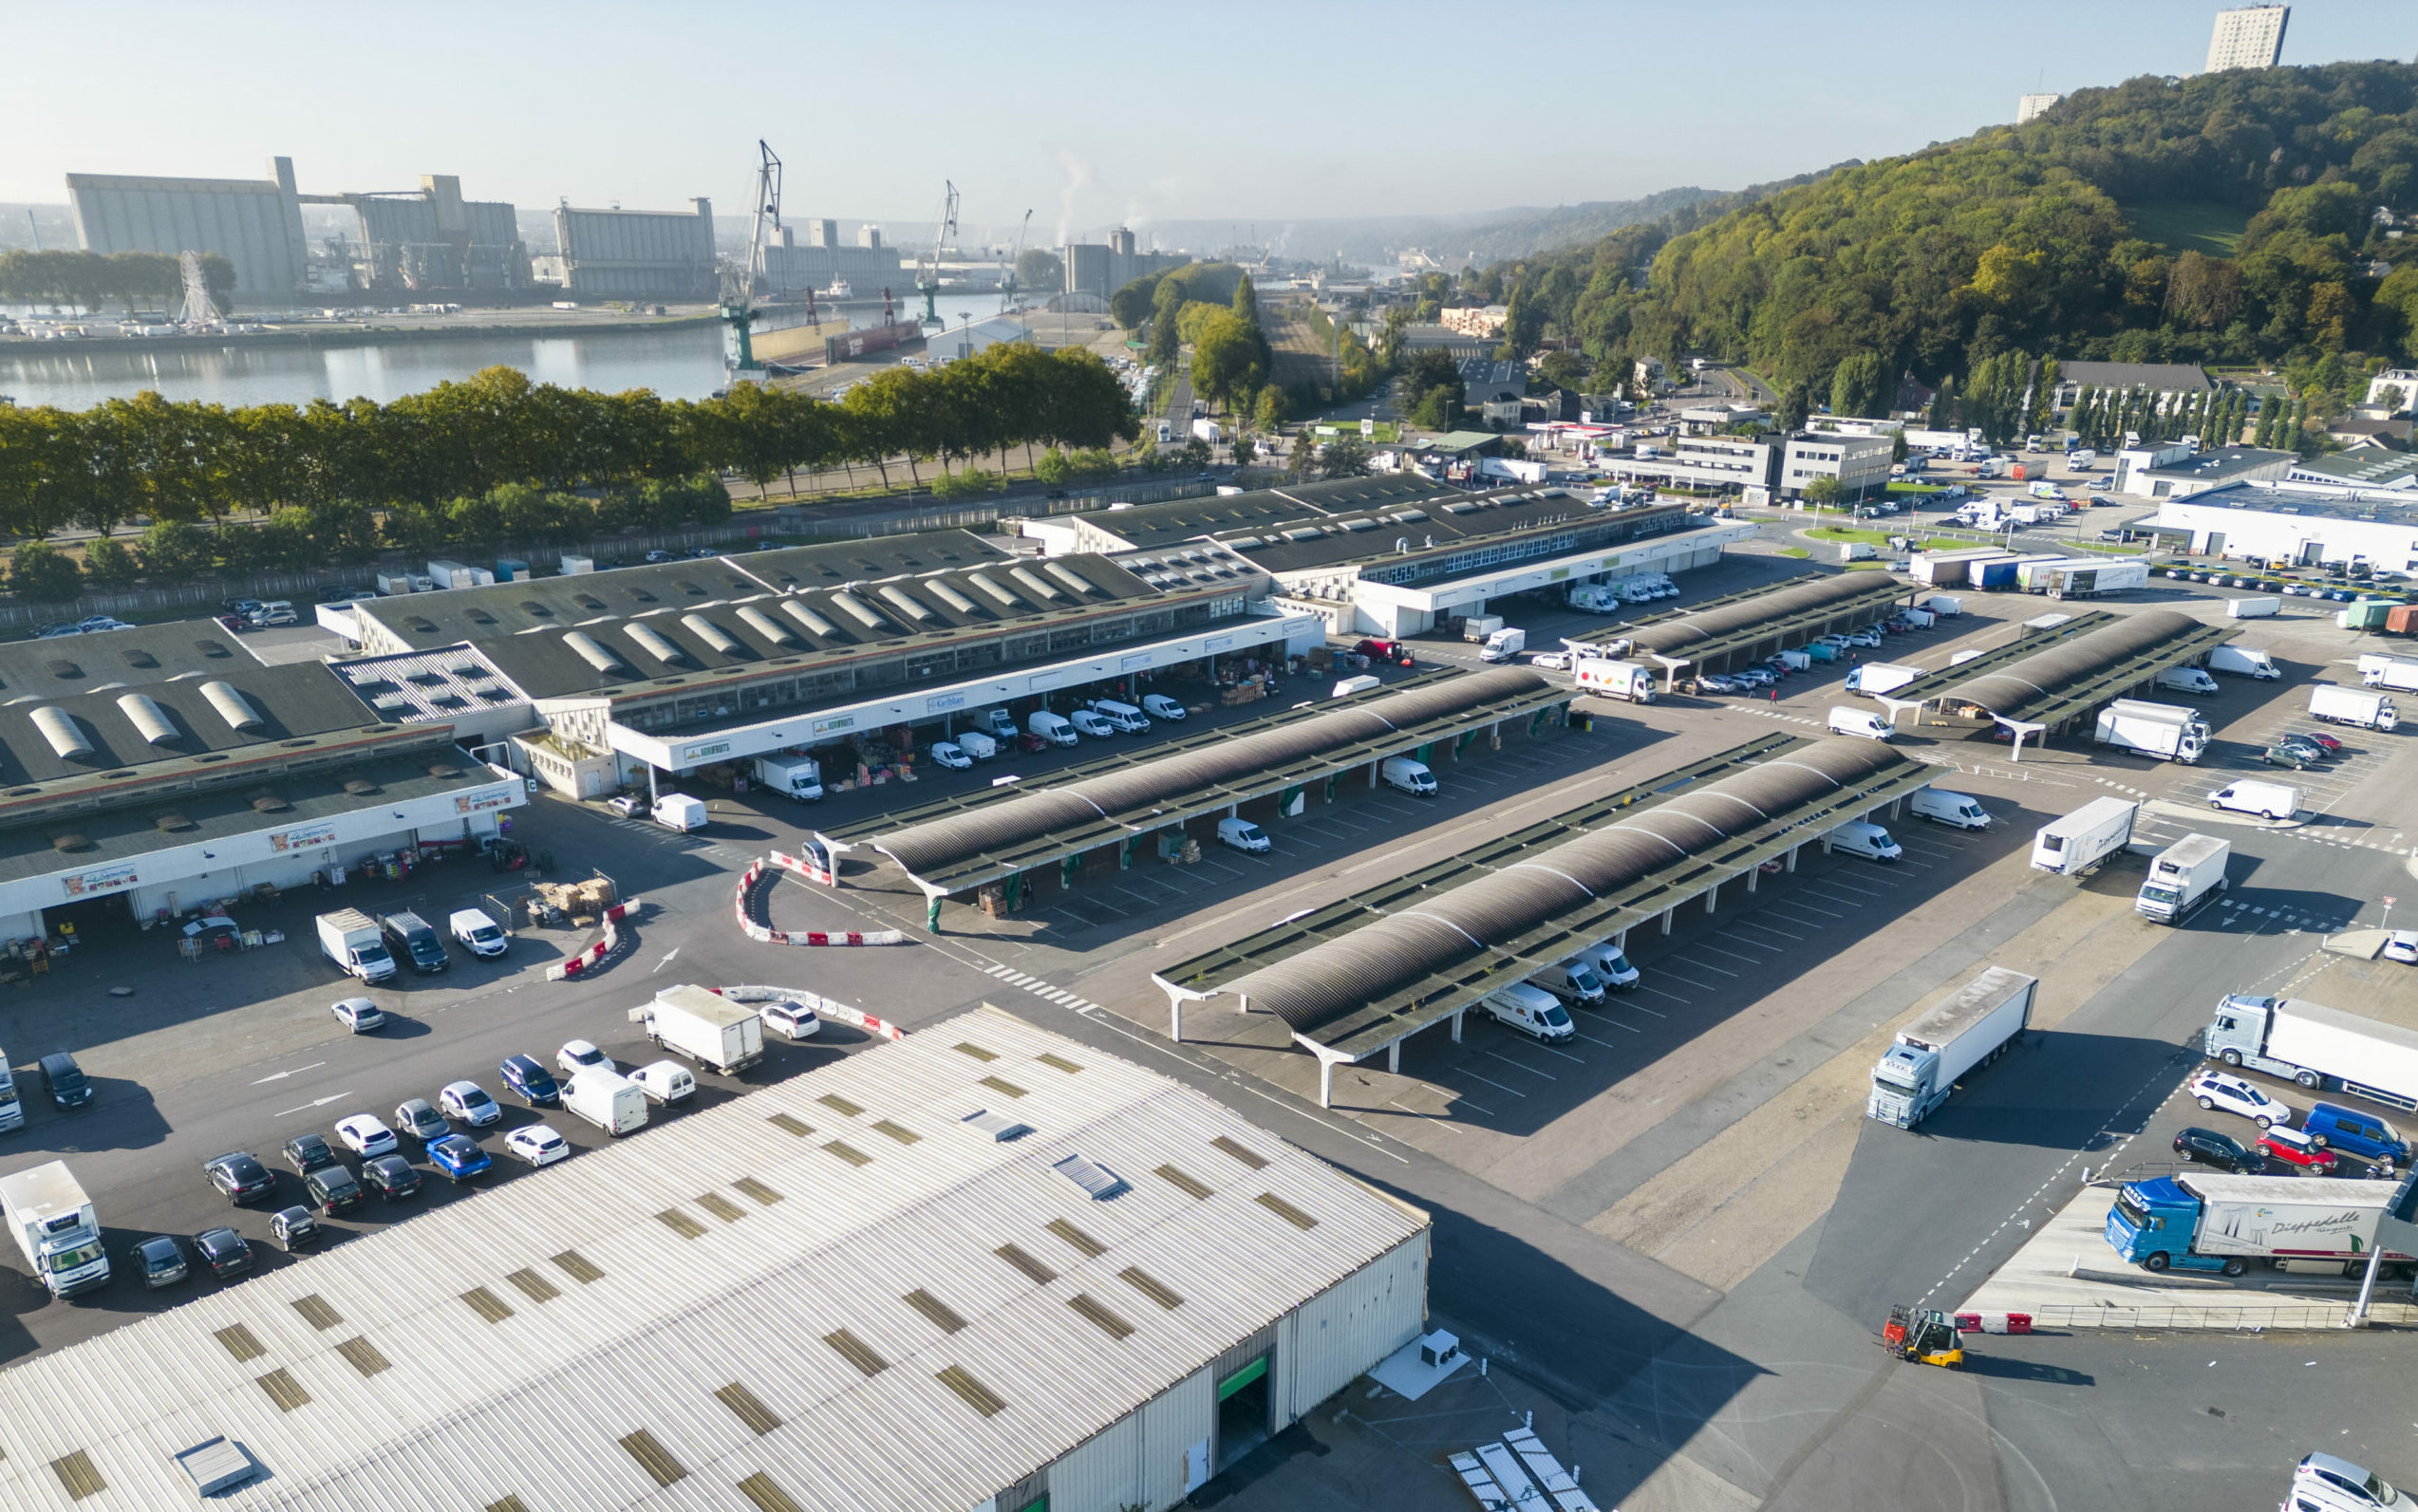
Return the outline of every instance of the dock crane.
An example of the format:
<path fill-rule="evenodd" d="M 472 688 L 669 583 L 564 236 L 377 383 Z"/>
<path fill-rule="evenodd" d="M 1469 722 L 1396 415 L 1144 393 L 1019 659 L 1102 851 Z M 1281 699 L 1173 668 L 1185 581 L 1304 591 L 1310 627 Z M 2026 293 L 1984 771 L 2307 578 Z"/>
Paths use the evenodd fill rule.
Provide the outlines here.
<path fill-rule="evenodd" d="M 1016 297 L 1019 291 L 1018 268 L 1028 233 L 1033 211 L 1029 209 L 1025 212 L 1015 244 L 1006 258 L 1002 274 L 1002 296 L 999 312 L 1005 315 L 1016 305 Z"/>
<path fill-rule="evenodd" d="M 754 222 L 749 246 L 746 288 L 749 292 L 778 292 L 771 289 L 770 250 L 781 239 L 780 202 L 783 164 L 765 140 L 759 140 L 760 161 L 756 179 Z"/>
<path fill-rule="evenodd" d="M 949 239 L 957 233 L 957 218 L 960 196 L 952 181 L 946 181 L 945 197 L 928 252 L 918 259 L 915 287 L 925 301 L 923 324 L 934 326 L 945 325 L 936 308 L 941 256 Z"/>
<path fill-rule="evenodd" d="M 725 327 L 725 364 L 729 384 L 763 382 L 766 371 L 752 350 L 753 296 L 767 290 L 770 270 L 769 251 L 780 233 L 779 202 L 782 164 L 764 140 L 759 140 L 760 161 L 757 175 L 754 221 L 744 267 L 724 266 L 719 314 Z"/>

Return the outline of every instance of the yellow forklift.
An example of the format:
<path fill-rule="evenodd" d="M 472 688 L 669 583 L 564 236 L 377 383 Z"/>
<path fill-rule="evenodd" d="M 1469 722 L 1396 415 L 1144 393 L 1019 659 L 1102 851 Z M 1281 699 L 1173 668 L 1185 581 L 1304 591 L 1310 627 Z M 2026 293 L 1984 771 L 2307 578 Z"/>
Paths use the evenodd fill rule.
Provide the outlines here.
<path fill-rule="evenodd" d="M 1959 1370 L 1964 1359 L 1963 1336 L 1947 1315 L 1939 1311 L 1914 1311 L 1903 1306 L 1893 1306 L 1882 1335 L 1882 1345 L 1897 1358 Z"/>

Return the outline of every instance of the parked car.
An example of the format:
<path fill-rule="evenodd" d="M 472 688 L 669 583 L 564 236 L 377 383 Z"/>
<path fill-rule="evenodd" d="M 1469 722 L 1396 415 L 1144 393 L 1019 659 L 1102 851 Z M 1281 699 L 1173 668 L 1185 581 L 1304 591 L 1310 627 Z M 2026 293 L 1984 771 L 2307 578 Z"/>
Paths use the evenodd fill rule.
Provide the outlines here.
<path fill-rule="evenodd" d="M 309 1207 L 294 1204 L 272 1213 L 270 1221 L 271 1240 L 281 1251 L 291 1253 L 315 1246 L 323 1237 L 316 1213 Z"/>
<path fill-rule="evenodd" d="M 234 1229 L 224 1227 L 214 1227 L 196 1234 L 193 1242 L 196 1253 L 216 1279 L 222 1279 L 249 1269 L 253 1260 L 247 1241 Z"/>
<path fill-rule="evenodd" d="M 492 1097 L 474 1082 L 463 1079 L 448 1085 L 440 1092 L 439 1109 L 449 1118 L 478 1129 L 499 1122 L 502 1111 Z"/>
<path fill-rule="evenodd" d="M 1744 690 L 1742 684 L 1724 674 L 1701 674 L 1695 679 L 1696 689 L 1700 693 L 1734 694 Z"/>
<path fill-rule="evenodd" d="M 2336 1154 L 2305 1132 L 2288 1128 L 2275 1128 L 2268 1130 L 2258 1140 L 2255 1148 L 2264 1156 L 2314 1175 L 2326 1176 L 2334 1174 L 2338 1160 Z"/>
<path fill-rule="evenodd" d="M 311 1170 L 337 1164 L 337 1160 L 327 1140 L 317 1133 L 306 1133 L 288 1140 L 283 1147 L 283 1156 L 286 1166 L 298 1176 L 308 1176 Z"/>
<path fill-rule="evenodd" d="M 529 1106 L 552 1106 L 559 1100 L 560 1087 L 553 1075 L 533 1057 L 525 1055 L 515 1055 L 501 1063 L 498 1074 L 503 1083 Z"/>
<path fill-rule="evenodd" d="M 2334 735 L 2315 730 L 2291 732 L 2284 739 L 2309 742 L 2320 748 L 2328 757 L 2341 756 L 2347 749 L 2343 740 Z"/>
<path fill-rule="evenodd" d="M 507 1135 L 504 1144 L 506 1153 L 534 1167 L 540 1167 L 567 1158 L 572 1149 L 561 1134 L 544 1124 L 517 1128 Z"/>
<path fill-rule="evenodd" d="M 434 1142 L 427 1148 L 427 1155 L 438 1173 L 458 1184 L 492 1169 L 493 1158 L 475 1141 L 465 1134 L 454 1133 Z"/>
<path fill-rule="evenodd" d="M 596 1069 L 610 1071 L 616 1069 L 613 1061 L 590 1041 L 574 1039 L 565 1043 L 558 1051 L 556 1064 L 558 1070 L 566 1079 L 584 1070 Z"/>
<path fill-rule="evenodd" d="M 2290 1124 L 2295 1112 L 2290 1105 L 2242 1077 L 2227 1073 L 2211 1070 L 2202 1072 L 2186 1084 L 2185 1091 L 2204 1110 L 2221 1110 L 2255 1120 L 2263 1129 Z"/>
<path fill-rule="evenodd" d="M 358 1207 L 365 1198 L 365 1190 L 349 1168 L 340 1164 L 332 1164 L 314 1169 L 305 1177 L 304 1185 L 313 1206 L 329 1217 Z"/>
<path fill-rule="evenodd" d="M 1565 651 L 1538 652 L 1530 656 L 1529 662 L 1532 666 L 1545 670 L 1565 671 L 1569 670 L 1571 660 L 1570 654 Z"/>
<path fill-rule="evenodd" d="M 2288 733 L 2278 737 L 2277 743 L 2281 748 L 2292 751 L 2312 762 L 2321 763 L 2330 758 L 2333 753 L 2305 736 L 2296 733 Z"/>
<path fill-rule="evenodd" d="M 606 806 L 611 812 L 623 817 L 643 819 L 648 815 L 650 807 L 647 800 L 630 794 L 621 794 L 608 800 Z"/>
<path fill-rule="evenodd" d="M 2172 1148 L 2181 1162 L 2202 1162 L 2240 1174 L 2259 1174 L 2267 1168 L 2263 1156 L 2223 1134 L 2192 1126 L 2182 1130 L 2174 1137 Z"/>
<path fill-rule="evenodd" d="M 255 1155 L 245 1151 L 234 1151 L 205 1162 L 203 1168 L 207 1179 L 232 1205 L 239 1205 L 265 1197 L 274 1190 L 275 1177 Z"/>
<path fill-rule="evenodd" d="M 334 1127 L 338 1139 L 356 1154 L 367 1157 L 396 1152 L 398 1143 L 395 1134 L 372 1114 L 354 1114 L 338 1121 Z"/>
<path fill-rule="evenodd" d="M 367 998 L 354 997 L 338 1000 L 330 1005 L 330 1012 L 350 1033 L 359 1034 L 374 1031 L 384 1026 L 384 1017 L 377 1003 Z"/>
<path fill-rule="evenodd" d="M 2392 1486 L 2360 1465 L 2330 1454 L 2312 1453 L 2304 1457 L 2296 1467 L 2293 1483 L 2296 1492 L 2308 1489 L 2326 1499 L 2320 1505 L 2338 1504 L 2360 1508 L 2407 1508 L 2410 1502 Z"/>
<path fill-rule="evenodd" d="M 144 1240 L 135 1246 L 130 1256 L 135 1269 L 141 1277 L 146 1290 L 159 1289 L 185 1280 L 191 1272 L 181 1244 L 173 1236 L 158 1235 Z"/>
<path fill-rule="evenodd" d="M 418 1140 L 423 1145 L 451 1131 L 450 1126 L 427 1099 L 411 1098 L 399 1105 L 393 1112 L 398 1132 Z"/>
<path fill-rule="evenodd" d="M 650 1102 L 667 1104 L 685 1100 L 695 1092 L 696 1086 L 693 1074 L 677 1061 L 667 1059 L 635 1069 L 628 1073 L 629 1080 L 637 1084 Z"/>
<path fill-rule="evenodd" d="M 65 1110 L 84 1106 L 92 1100 L 94 1091 L 89 1079 L 69 1053 L 56 1052 L 40 1056 L 37 1069 L 47 1092 L 56 1107 Z"/>
<path fill-rule="evenodd" d="M 972 758 L 965 754 L 961 746 L 952 741 L 940 741 L 928 748 L 928 753 L 933 761 L 942 767 L 953 770 L 963 770 L 970 768 L 973 764 Z"/>
<path fill-rule="evenodd" d="M 2408 964 L 2418 965 L 2418 931 L 2407 930 L 2390 931 L 2381 950 L 2381 958 Z"/>
<path fill-rule="evenodd" d="M 421 1187 L 421 1174 L 400 1154 L 379 1156 L 365 1163 L 361 1173 L 363 1185 L 368 1189 L 376 1191 L 384 1200 L 391 1202 L 416 1195 Z"/>
<path fill-rule="evenodd" d="M 766 1028 L 795 1041 L 812 1037 L 819 1033 L 820 1021 L 815 1010 L 801 1003 L 786 1000 L 764 1003 L 759 1010 L 759 1016 Z"/>

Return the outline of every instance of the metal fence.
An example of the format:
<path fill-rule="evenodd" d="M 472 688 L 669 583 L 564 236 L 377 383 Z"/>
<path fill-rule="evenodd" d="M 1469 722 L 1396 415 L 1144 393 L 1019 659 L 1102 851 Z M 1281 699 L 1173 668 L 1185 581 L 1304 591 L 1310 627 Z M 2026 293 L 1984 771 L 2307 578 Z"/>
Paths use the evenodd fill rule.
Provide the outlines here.
<path fill-rule="evenodd" d="M 1142 483 L 1122 483 L 1057 498 L 1029 495 L 1006 496 L 892 512 L 875 517 L 845 516 L 818 520 L 803 510 L 801 519 L 781 529 L 819 536 L 840 537 L 896 534 L 933 530 L 979 528 L 994 524 L 1003 518 L 1041 517 L 1101 511 L 1115 503 L 1144 504 L 1214 495 L 1216 484 L 1193 478 Z"/>
<path fill-rule="evenodd" d="M 2030 1309 L 2034 1328 L 2114 1328 L 2154 1330 L 2314 1330 L 2345 1328 L 2353 1303 L 2348 1298 L 2340 1301 L 2316 1301 L 2261 1306 L 2203 1306 L 2181 1304 L 2052 1305 Z M 2418 1302 L 2374 1300 L 2368 1309 L 2366 1321 L 2371 1325 L 2418 1326 Z"/>

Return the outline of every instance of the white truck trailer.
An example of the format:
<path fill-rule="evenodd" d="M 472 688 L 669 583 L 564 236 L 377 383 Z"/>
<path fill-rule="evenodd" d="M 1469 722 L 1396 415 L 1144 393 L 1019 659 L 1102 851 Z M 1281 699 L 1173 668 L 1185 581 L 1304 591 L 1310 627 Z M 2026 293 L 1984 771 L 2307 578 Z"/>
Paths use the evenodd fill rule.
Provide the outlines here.
<path fill-rule="evenodd" d="M 762 1021 L 755 1006 L 740 1004 L 696 985 L 681 984 L 660 990 L 650 1003 L 629 1011 L 629 1019 L 643 1024 L 649 1040 L 693 1061 L 728 1073 L 737 1073 L 763 1057 Z"/>
<path fill-rule="evenodd" d="M 2136 910 L 2144 917 L 2157 923 L 2180 924 L 2203 904 L 2230 887 L 2226 872 L 2230 855 L 2229 840 L 2192 833 L 2158 854 L 2151 861 L 2148 875 L 2136 898 Z"/>
<path fill-rule="evenodd" d="M 2123 1185 L 2110 1210 L 2104 1234 L 2118 1255 L 2151 1271 L 2216 1271 L 2240 1277 L 2256 1260 L 2281 1269 L 2352 1274 L 2367 1265 L 2379 1239 L 2379 1222 L 2394 1187 L 2373 1180 L 2265 1175 L 2245 1176 L 2187 1171 L 2171 1177 Z M 2385 1259 L 2401 1264 L 2409 1259 L 2388 1249 Z"/>
<path fill-rule="evenodd" d="M 2312 688 L 2308 713 L 2316 719 L 2382 731 L 2394 730 L 2398 721 L 2397 705 L 2391 698 L 2378 692 L 2319 683 Z"/>
<path fill-rule="evenodd" d="M 64 1161 L 53 1161 L 0 1178 L 0 1208 L 35 1280 L 55 1297 L 70 1297 L 109 1283 L 110 1268 L 94 1205 Z"/>
<path fill-rule="evenodd" d="M 612 1071 L 590 1067 L 576 1073 L 560 1091 L 562 1109 L 600 1129 L 609 1136 L 618 1136 L 643 1128 L 647 1120 L 647 1099 L 640 1084 Z"/>
<path fill-rule="evenodd" d="M 2418 691 L 2418 663 L 2396 658 L 2362 656 L 2359 660 L 2362 683 L 2367 687 L 2399 691 Z"/>
<path fill-rule="evenodd" d="M 756 757 L 753 762 L 753 774 L 758 783 L 777 793 L 802 801 L 820 800 L 825 793 L 817 759 L 810 756 L 776 754 Z"/>
<path fill-rule="evenodd" d="M 2109 796 L 2095 799 L 2036 831 L 2031 861 L 2032 868 L 2066 876 L 2083 875 L 2129 844 L 2140 804 Z"/>
<path fill-rule="evenodd" d="M 1851 669 L 1844 683 L 1845 691 L 1874 697 L 1889 693 L 1928 675 L 1923 669 L 1908 665 L 1881 663 L 1862 663 Z"/>
<path fill-rule="evenodd" d="M 1656 696 L 1656 684 L 1652 670 L 1639 663 L 1597 656 L 1576 655 L 1572 663 L 1575 680 L 1581 690 L 1640 703 L 1652 703 Z"/>
<path fill-rule="evenodd" d="M 2094 738 L 2097 743 L 2148 756 L 2194 765 L 2206 748 L 2209 729 L 2195 711 L 2179 706 L 2119 699 L 2100 711 L 2094 725 Z"/>
<path fill-rule="evenodd" d="M 2028 1025 L 2037 984 L 2035 978 L 1994 965 L 1901 1031 L 1874 1068 L 1866 1116 L 1901 1129 L 1911 1129 L 1947 1098 L 1960 1077 L 2002 1053 Z"/>
<path fill-rule="evenodd" d="M 2266 651 L 2228 644 L 2210 651 L 2207 665 L 2211 671 L 2249 677 L 2259 681 L 2277 680 L 2282 675 Z"/>
<path fill-rule="evenodd" d="M 2226 610 L 2228 617 L 2238 619 L 2273 617 L 2281 613 L 2282 602 L 2281 597 L 2261 595 L 2229 599 Z"/>
<path fill-rule="evenodd" d="M 2229 1065 L 2286 1077 L 2312 1091 L 2341 1089 L 2403 1110 L 2418 1110 L 2418 1032 L 2299 999 L 2229 996 L 2221 1001 L 2203 1036 L 2203 1053 Z"/>
<path fill-rule="evenodd" d="M 324 954 L 343 970 L 368 984 L 388 980 L 396 974 L 397 964 L 387 948 L 378 923 L 361 910 L 348 908 L 316 916 L 315 927 Z"/>

